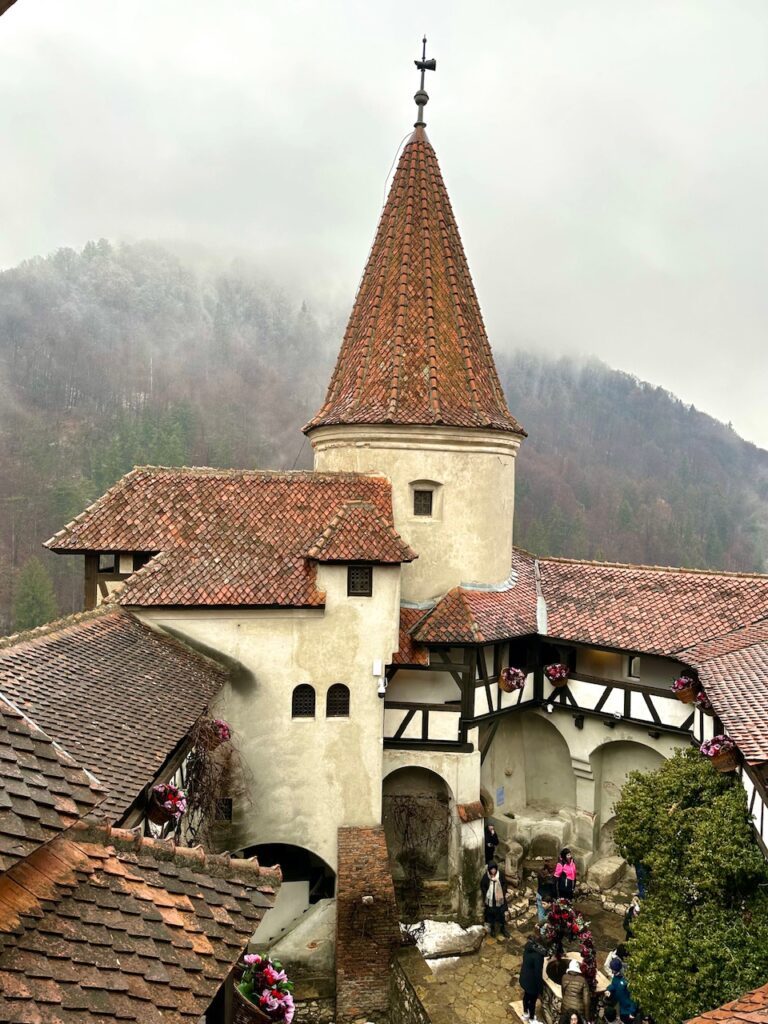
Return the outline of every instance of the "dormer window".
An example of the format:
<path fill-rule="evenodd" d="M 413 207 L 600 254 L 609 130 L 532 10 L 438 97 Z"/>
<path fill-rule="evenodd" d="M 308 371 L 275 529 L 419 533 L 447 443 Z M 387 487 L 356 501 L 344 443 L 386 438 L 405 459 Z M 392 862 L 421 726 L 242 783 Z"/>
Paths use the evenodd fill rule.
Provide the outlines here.
<path fill-rule="evenodd" d="M 433 491 L 425 489 L 414 489 L 413 494 L 413 511 L 415 516 L 431 517 L 433 512 Z"/>
<path fill-rule="evenodd" d="M 117 555 L 114 553 L 99 553 L 98 558 L 98 573 L 117 573 Z"/>
<path fill-rule="evenodd" d="M 348 565 L 348 579 L 347 592 L 348 596 L 367 597 L 372 596 L 372 566 L 368 565 L 353 565 Z"/>

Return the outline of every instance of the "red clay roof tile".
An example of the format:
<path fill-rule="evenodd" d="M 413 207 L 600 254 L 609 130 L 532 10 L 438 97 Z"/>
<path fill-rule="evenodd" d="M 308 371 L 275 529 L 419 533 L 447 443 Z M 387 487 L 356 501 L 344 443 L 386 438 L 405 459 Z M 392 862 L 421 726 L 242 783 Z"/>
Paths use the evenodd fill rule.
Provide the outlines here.
<path fill-rule="evenodd" d="M 429 665 L 429 652 L 428 647 L 417 643 L 412 636 L 412 630 L 428 613 L 431 609 L 401 606 L 400 613 L 399 636 L 399 649 L 393 656 L 392 663 L 401 666 L 415 665 L 424 666 Z"/>
<path fill-rule="evenodd" d="M 359 519 L 351 521 L 351 532 L 347 539 L 359 558 L 374 561 L 394 559 L 399 541 L 393 527 L 390 481 L 383 477 L 360 474 L 280 473 L 202 469 L 136 468 L 45 544 L 55 551 L 152 551 L 161 553 L 129 578 L 119 597 L 120 604 L 137 606 L 170 605 L 323 606 L 325 595 L 316 589 L 316 564 L 307 558 L 307 552 L 332 519 L 349 501 L 370 504 L 379 515 L 382 527 L 369 530 L 370 548 L 364 548 L 365 532 Z M 415 555 L 404 545 L 397 560 Z M 351 537 L 355 525 L 360 528 L 354 543 Z"/>
<path fill-rule="evenodd" d="M 768 984 L 741 996 L 735 1000 L 727 1003 L 722 1007 L 709 1011 L 689 1020 L 685 1024 L 708 1024 L 717 1020 L 723 1024 L 766 1024 L 768 1020 Z"/>
<path fill-rule="evenodd" d="M 0 689 L 102 782 L 106 788 L 100 812 L 113 819 L 119 818 L 153 779 L 223 685 L 227 671 L 173 639 L 148 628 L 124 610 L 108 607 L 0 641 Z M 80 791 L 70 793 L 65 780 L 51 781 L 52 772 L 64 769 L 47 761 L 49 793 L 40 799 L 53 800 L 55 809 L 72 821 L 82 813 L 65 801 L 82 799 Z"/>
<path fill-rule="evenodd" d="M 307 551 L 307 557 L 320 562 L 370 561 L 380 563 L 396 564 L 413 561 L 418 556 L 402 539 L 391 523 L 386 521 L 371 502 L 353 501 L 345 504 L 339 509 L 323 530 L 313 541 Z"/>
<path fill-rule="evenodd" d="M 438 424 L 526 433 L 507 408 L 452 208 L 433 149 L 423 129 L 418 127 L 402 152 L 343 341 L 324 405 L 304 430 L 331 424 Z"/>

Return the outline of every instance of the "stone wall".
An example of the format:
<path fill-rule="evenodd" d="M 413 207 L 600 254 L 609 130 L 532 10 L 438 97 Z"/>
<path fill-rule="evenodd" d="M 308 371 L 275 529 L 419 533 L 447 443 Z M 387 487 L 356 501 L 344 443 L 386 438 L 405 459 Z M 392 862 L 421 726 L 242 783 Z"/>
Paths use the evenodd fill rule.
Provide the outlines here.
<path fill-rule="evenodd" d="M 378 1023 L 388 1018 L 390 961 L 400 939 L 395 897 L 383 826 L 370 827 L 342 827 L 338 831 L 337 918 L 336 949 L 336 1020 L 341 1023 L 361 1018 Z"/>
<path fill-rule="evenodd" d="M 431 1018 L 424 1007 L 414 987 L 414 982 L 425 974 L 429 974 L 429 969 L 419 951 L 414 947 L 407 947 L 400 950 L 393 961 L 390 977 L 390 1005 L 389 1024 L 432 1024 Z"/>

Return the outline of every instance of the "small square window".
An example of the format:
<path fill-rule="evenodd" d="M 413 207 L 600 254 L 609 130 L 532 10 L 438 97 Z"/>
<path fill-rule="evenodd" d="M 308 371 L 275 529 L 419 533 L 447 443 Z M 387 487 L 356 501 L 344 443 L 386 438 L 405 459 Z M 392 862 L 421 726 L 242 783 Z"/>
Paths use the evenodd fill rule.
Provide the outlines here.
<path fill-rule="evenodd" d="M 112 553 L 100 553 L 98 556 L 98 573 L 117 573 L 117 567 L 116 554 Z"/>
<path fill-rule="evenodd" d="M 414 516 L 432 517 L 433 501 L 433 490 L 414 490 Z"/>
<path fill-rule="evenodd" d="M 640 664 L 641 660 L 639 655 L 630 655 L 627 659 L 627 676 L 631 678 L 640 679 Z"/>
<path fill-rule="evenodd" d="M 368 597 L 372 596 L 372 566 L 366 565 L 350 565 L 348 568 L 348 585 L 347 590 L 348 596 L 363 596 Z"/>

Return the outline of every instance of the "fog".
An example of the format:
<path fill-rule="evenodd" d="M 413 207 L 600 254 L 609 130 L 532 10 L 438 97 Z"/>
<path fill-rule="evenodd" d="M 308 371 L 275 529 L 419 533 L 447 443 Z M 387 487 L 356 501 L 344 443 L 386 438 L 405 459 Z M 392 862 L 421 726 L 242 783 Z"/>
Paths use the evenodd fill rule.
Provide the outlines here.
<path fill-rule="evenodd" d="M 768 7 L 763 0 L 647 0 L 524 0 L 363 3 L 347 1 L 178 0 L 19 0 L 0 20 L 0 267 L 64 246 L 81 247 L 89 238 L 160 239 L 253 259 L 297 293 L 328 309 L 350 306 L 384 196 L 387 173 L 414 119 L 415 69 L 423 31 L 439 67 L 428 79 L 427 123 L 454 205 L 494 347 L 589 354 L 668 388 L 768 448 L 766 235 L 768 231 Z"/>

